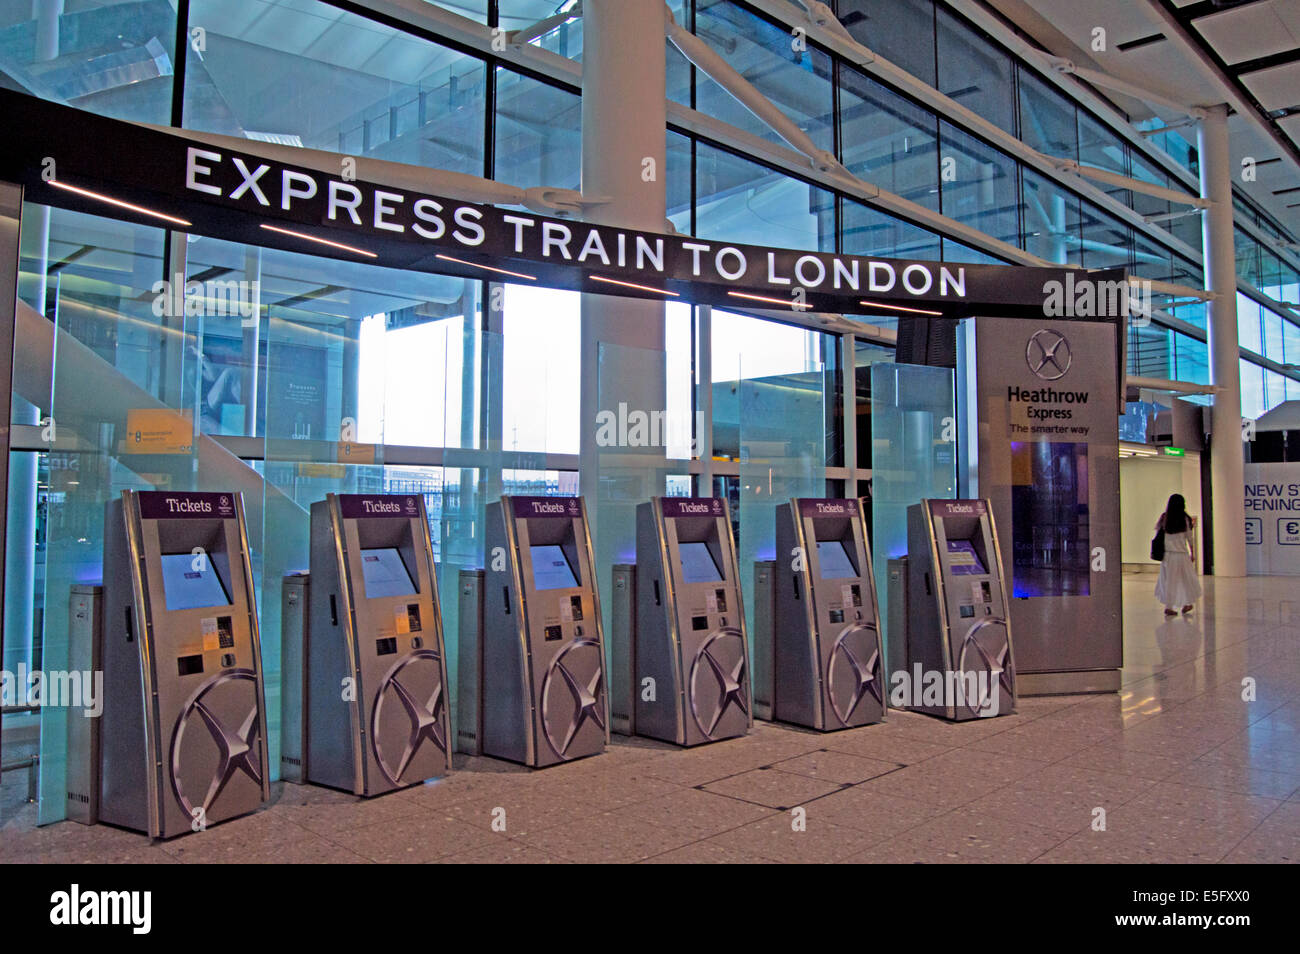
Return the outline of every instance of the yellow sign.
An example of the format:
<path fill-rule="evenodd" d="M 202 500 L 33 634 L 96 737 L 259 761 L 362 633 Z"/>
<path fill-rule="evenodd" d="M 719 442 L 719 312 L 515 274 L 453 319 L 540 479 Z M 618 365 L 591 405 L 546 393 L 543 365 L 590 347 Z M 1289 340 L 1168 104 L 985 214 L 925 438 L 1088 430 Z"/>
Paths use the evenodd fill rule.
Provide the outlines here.
<path fill-rule="evenodd" d="M 311 462 L 303 462 L 298 465 L 299 475 L 303 477 L 343 479 L 346 475 L 346 467 L 340 464 Z"/>
<path fill-rule="evenodd" d="M 128 409 L 127 416 L 127 431 L 123 452 L 129 454 L 190 454 L 193 450 L 194 433 L 191 413 L 165 408 Z"/>

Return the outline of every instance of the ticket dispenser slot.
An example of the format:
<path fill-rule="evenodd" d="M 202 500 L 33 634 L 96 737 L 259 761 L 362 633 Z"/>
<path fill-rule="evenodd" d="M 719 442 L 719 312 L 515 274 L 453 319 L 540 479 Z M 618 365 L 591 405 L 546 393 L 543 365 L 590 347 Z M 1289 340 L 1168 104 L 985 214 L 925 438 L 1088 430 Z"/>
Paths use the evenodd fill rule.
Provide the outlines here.
<path fill-rule="evenodd" d="M 483 754 L 541 767 L 601 752 L 608 740 L 610 722 L 601 613 L 596 586 L 585 507 L 581 497 L 504 497 L 486 508 L 486 542 L 489 559 L 481 650 Z"/>
<path fill-rule="evenodd" d="M 777 604 L 774 640 L 774 718 L 825 731 L 879 722 L 884 718 L 888 687 L 873 567 L 860 500 L 797 498 L 776 510 L 777 572 Z"/>
<path fill-rule="evenodd" d="M 911 690 L 909 708 L 954 720 L 964 720 L 1013 713 L 1017 701 L 1013 644 L 1008 617 L 1008 597 L 1002 573 L 1003 564 L 992 511 L 986 499 L 966 500 L 926 500 L 908 509 L 908 619 L 905 666 Z M 928 693 L 920 683 L 927 681 L 932 685 Z"/>
<path fill-rule="evenodd" d="M 445 774 L 451 769 L 449 694 L 436 574 L 423 495 L 331 494 L 311 507 L 310 589 L 306 648 L 302 653 L 305 703 L 305 779 L 310 782 L 370 797 Z"/>
<path fill-rule="evenodd" d="M 717 498 L 654 498 L 637 509 L 637 623 L 635 629 L 635 732 L 681 745 L 694 745 L 744 735 L 752 724 L 753 707 L 747 641 L 737 562 L 726 501 Z"/>
<path fill-rule="evenodd" d="M 100 820 L 165 838 L 205 827 L 254 810 L 269 797 L 265 706 L 258 625 L 241 496 L 229 493 L 146 492 L 124 491 L 121 499 L 108 503 L 105 523 L 103 660 L 105 695 L 101 732 Z"/>

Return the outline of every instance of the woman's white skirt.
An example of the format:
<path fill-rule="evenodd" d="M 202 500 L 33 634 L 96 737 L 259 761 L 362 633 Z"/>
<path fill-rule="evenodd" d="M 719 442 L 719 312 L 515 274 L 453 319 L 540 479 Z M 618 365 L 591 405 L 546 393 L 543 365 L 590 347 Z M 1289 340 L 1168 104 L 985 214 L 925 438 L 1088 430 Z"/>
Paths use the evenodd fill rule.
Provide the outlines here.
<path fill-rule="evenodd" d="M 1195 566 L 1188 553 L 1170 553 L 1162 561 L 1158 579 L 1155 589 L 1155 596 L 1166 607 L 1179 607 L 1192 604 L 1202 596 L 1202 590 Z"/>

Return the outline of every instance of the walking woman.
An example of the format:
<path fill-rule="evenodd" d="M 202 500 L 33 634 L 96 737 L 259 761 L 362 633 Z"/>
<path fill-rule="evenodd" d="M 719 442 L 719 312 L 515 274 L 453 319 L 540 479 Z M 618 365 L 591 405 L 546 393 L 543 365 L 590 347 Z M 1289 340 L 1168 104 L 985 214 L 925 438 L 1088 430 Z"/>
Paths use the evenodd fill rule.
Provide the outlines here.
<path fill-rule="evenodd" d="M 1174 493 L 1169 499 L 1166 510 L 1157 521 L 1156 532 L 1164 532 L 1164 553 L 1154 595 L 1165 607 L 1164 614 L 1168 617 L 1177 616 L 1180 605 L 1182 614 L 1190 613 L 1202 593 L 1195 561 L 1195 518 L 1186 513 L 1184 496 Z"/>

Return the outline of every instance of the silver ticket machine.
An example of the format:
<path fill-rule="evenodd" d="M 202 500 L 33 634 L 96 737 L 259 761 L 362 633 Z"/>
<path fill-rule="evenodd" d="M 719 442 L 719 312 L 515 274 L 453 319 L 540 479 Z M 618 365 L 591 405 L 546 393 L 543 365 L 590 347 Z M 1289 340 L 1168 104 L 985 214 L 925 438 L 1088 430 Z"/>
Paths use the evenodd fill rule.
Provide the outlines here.
<path fill-rule="evenodd" d="M 888 686 L 872 561 L 861 502 L 856 499 L 796 499 L 776 510 L 776 541 L 778 560 L 776 583 L 776 619 L 773 639 L 775 680 L 773 714 L 776 719 L 826 731 L 878 722 L 884 719 Z"/>
<path fill-rule="evenodd" d="M 446 774 L 451 769 L 448 686 L 439 601 L 427 518 L 423 495 L 331 494 L 311 507 L 310 579 L 305 650 L 284 657 L 302 659 L 306 718 L 303 775 L 307 781 L 369 797 Z M 300 677 L 285 670 L 284 682 L 297 684 Z"/>
<path fill-rule="evenodd" d="M 99 817 L 102 822 L 147 832 L 152 838 L 167 838 L 253 811 L 269 798 L 266 720 L 258 623 L 242 502 L 238 493 L 124 491 L 121 499 L 108 503 L 105 526 L 103 660 L 105 696 L 101 730 L 101 783 Z"/>
<path fill-rule="evenodd" d="M 655 498 L 637 508 L 637 617 L 635 643 L 635 730 L 639 734 L 687 746 L 745 735 L 752 724 L 752 696 L 748 666 L 749 658 L 737 560 L 726 501 L 718 498 Z"/>
<path fill-rule="evenodd" d="M 585 505 L 581 498 L 504 496 L 486 508 L 487 571 L 483 601 L 484 624 L 480 646 L 482 749 L 484 754 L 540 767 L 599 753 L 607 743 L 610 725 L 602 625 Z"/>
<path fill-rule="evenodd" d="M 1015 667 L 1002 558 L 991 508 L 985 499 L 925 500 L 908 508 L 908 612 L 906 668 L 903 676 L 895 672 L 891 678 L 902 682 L 907 708 L 958 721 L 1013 713 L 1016 704 Z"/>

